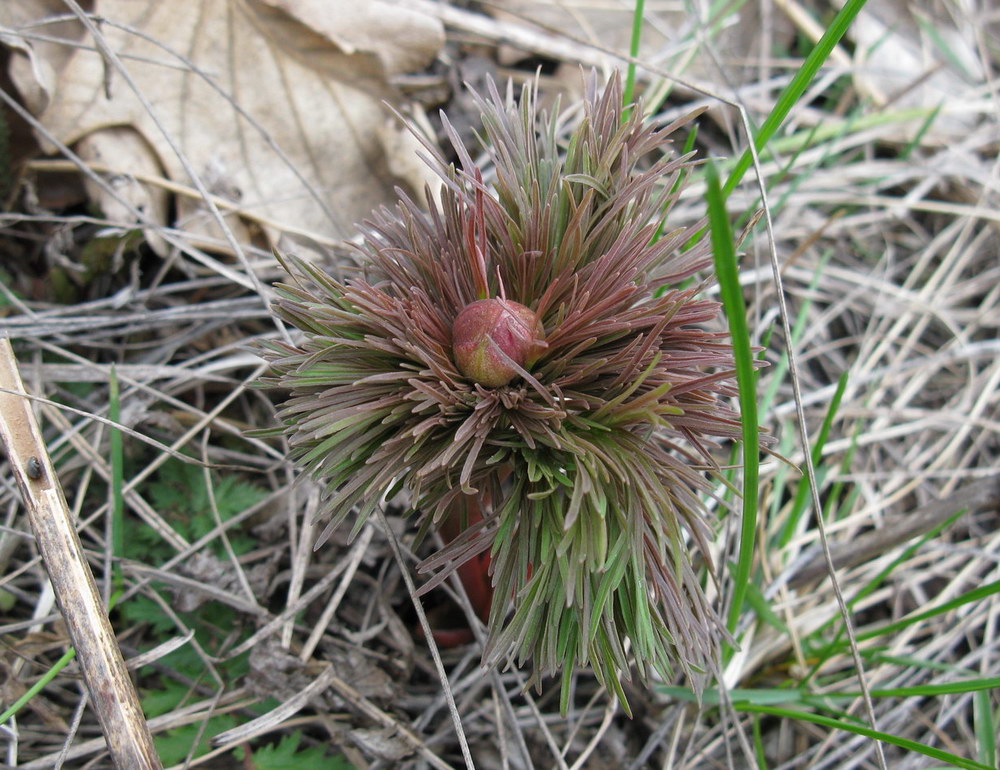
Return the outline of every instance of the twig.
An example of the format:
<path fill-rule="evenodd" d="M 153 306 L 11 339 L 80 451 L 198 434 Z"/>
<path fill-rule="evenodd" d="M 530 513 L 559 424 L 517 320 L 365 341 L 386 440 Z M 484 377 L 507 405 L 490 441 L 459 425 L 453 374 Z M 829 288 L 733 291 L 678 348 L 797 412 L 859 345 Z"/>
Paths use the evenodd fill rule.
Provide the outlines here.
<path fill-rule="evenodd" d="M 398 735 L 409 744 L 432 766 L 438 770 L 453 770 L 452 766 L 436 756 L 426 744 L 415 733 L 389 714 L 378 707 L 348 683 L 336 676 L 331 676 L 330 685 L 343 698 L 350 704 L 358 709 L 368 717 L 386 727 L 396 730 Z"/>
<path fill-rule="evenodd" d="M 376 506 L 376 511 L 381 525 L 385 533 L 416 612 L 438 674 L 449 709 L 466 766 L 470 770 L 475 770 L 475 766 L 459 713 L 456 706 L 447 673 L 444 668 L 432 631 L 415 588 L 407 563 L 403 556 L 400 545 L 389 523 L 381 506 Z"/>
<path fill-rule="evenodd" d="M 244 687 L 230 692 L 224 696 L 224 705 L 220 707 L 216 706 L 214 698 L 177 708 L 173 712 L 150 719 L 148 725 L 151 731 L 157 733 L 204 721 L 210 713 L 216 715 L 243 710 L 258 702 L 258 698 L 248 698 Z M 82 741 L 68 751 L 65 758 L 67 762 L 78 760 L 101 751 L 104 741 L 100 739 Z M 46 770 L 53 767 L 61 752 L 57 752 L 39 758 L 18 766 L 18 770 Z M 86 766 L 81 763 L 72 765 L 81 767 Z"/>
<path fill-rule="evenodd" d="M 594 734 L 589 742 L 569 770 L 580 770 L 585 767 L 591 756 L 598 747 L 605 734 L 610 727 L 613 719 L 618 711 L 618 701 L 616 697 L 612 696 L 606 706 L 604 716 L 598 729 Z"/>
<path fill-rule="evenodd" d="M 35 538 L 78 657 L 82 673 L 114 763 L 124 770 L 162 769 L 136 693 L 99 594 L 36 419 L 19 374 L 12 348 L 8 339 L 1 339 L 0 347 L 0 436 L 24 502 Z"/>
<path fill-rule="evenodd" d="M 322 694 L 331 684 L 332 679 L 336 677 L 333 665 L 328 665 L 313 681 L 279 706 L 263 715 L 217 735 L 212 738 L 212 746 L 238 745 L 260 735 L 270 732 L 308 705 L 311 699 Z"/>

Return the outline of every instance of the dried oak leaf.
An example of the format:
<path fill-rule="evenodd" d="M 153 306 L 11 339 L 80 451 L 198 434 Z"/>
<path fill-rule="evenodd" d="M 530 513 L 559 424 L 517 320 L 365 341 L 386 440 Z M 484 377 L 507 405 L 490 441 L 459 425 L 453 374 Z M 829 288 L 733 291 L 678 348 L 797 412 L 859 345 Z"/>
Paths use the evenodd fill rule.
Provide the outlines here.
<path fill-rule="evenodd" d="M 439 21 L 399 4 L 365 0 L 179 0 L 169 3 L 129 0 L 96 0 L 92 11 L 103 20 L 99 29 L 152 109 L 148 109 L 120 72 L 94 50 L 93 41 L 79 29 L 66 35 L 83 43 L 70 52 L 35 38 L 46 33 L 51 6 L 43 0 L 16 0 L 0 13 L 5 31 L 4 41 L 12 48 L 10 75 L 50 136 L 68 145 L 112 127 L 127 127 L 139 133 L 166 177 L 190 188 L 192 182 L 167 138 L 171 138 L 209 190 L 246 218 L 257 220 L 273 243 L 282 230 L 338 239 L 350 233 L 353 223 L 390 198 L 399 179 L 390 172 L 391 154 L 415 147 L 405 134 L 383 131 L 388 116 L 383 101 L 397 101 L 387 75 L 427 64 L 443 46 L 443 29 Z M 188 231 L 219 235 L 202 204 L 195 197 L 178 196 L 178 223 Z M 129 176 L 133 169 L 115 167 L 112 171 Z M 248 233 L 236 226 L 237 237 L 245 239 Z M 42 135 L 43 147 L 55 149 Z M 421 186 L 424 180 L 401 180 Z"/>

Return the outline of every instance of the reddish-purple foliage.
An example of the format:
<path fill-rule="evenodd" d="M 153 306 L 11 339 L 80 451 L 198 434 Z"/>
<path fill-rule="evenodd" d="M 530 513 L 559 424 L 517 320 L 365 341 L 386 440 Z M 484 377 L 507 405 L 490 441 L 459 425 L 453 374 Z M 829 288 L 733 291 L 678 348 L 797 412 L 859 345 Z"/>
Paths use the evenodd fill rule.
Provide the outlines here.
<path fill-rule="evenodd" d="M 714 667 L 721 624 L 703 594 L 691 555 L 696 549 L 707 563 L 709 530 L 698 494 L 709 491 L 714 439 L 739 437 L 739 418 L 726 402 L 734 393 L 731 348 L 724 334 L 705 329 L 719 314 L 719 304 L 699 298 L 699 285 L 679 286 L 712 263 L 707 239 L 689 246 L 695 228 L 656 231 L 677 196 L 691 159 L 672 154 L 669 135 L 694 116 L 662 128 L 643 125 L 639 108 L 623 119 L 621 85 L 616 78 L 601 94 L 591 79 L 580 122 L 565 138 L 561 122 L 537 111 L 534 89 L 477 97 L 485 125 L 484 145 L 496 174 L 490 185 L 452 131 L 462 168 L 449 167 L 429 144 L 431 159 L 446 184 L 428 213 L 406 198 L 365 222 L 362 271 L 342 281 L 301 260 L 284 260 L 292 279 L 280 287 L 275 313 L 305 332 L 298 345 L 269 342 L 263 352 L 273 370 L 266 383 L 292 392 L 279 412 L 295 461 L 326 485 L 327 534 L 354 510 L 356 532 L 388 493 L 406 487 L 425 532 L 453 513 L 467 495 L 481 496 L 485 517 L 420 566 L 435 585 L 464 561 L 490 549 L 494 595 L 484 663 L 530 665 L 535 679 L 589 664 L 603 683 L 623 697 L 620 680 L 630 674 L 629 644 L 640 676 L 679 665 L 689 674 Z M 468 307 L 500 297 L 527 309 L 516 344 L 484 332 L 496 319 L 480 324 L 471 336 L 486 334 L 510 367 L 503 377 L 483 378 L 463 360 Z"/>

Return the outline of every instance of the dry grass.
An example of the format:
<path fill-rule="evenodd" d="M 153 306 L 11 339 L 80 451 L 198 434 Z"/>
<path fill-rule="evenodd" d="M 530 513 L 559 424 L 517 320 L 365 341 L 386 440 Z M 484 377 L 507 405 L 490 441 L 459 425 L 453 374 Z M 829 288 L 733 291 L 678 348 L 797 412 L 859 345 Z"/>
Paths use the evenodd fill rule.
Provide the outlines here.
<path fill-rule="evenodd" d="M 263 370 L 245 345 L 259 336 L 284 334 L 267 311 L 268 288 L 280 273 L 268 250 L 243 243 L 239 259 L 227 242 L 163 230 L 171 251 L 161 260 L 113 222 L 49 204 L 64 179 L 39 160 L 27 166 L 9 212 L 0 216 L 5 313 L 0 328 L 13 339 L 27 387 L 35 395 L 49 450 L 97 580 L 108 597 L 113 592 L 112 513 L 120 496 L 126 524 L 121 596 L 112 617 L 156 734 L 190 746 L 200 725 L 215 735 L 212 749 L 189 767 L 256 767 L 250 757 L 280 734 L 301 736 L 301 748 L 333 745 L 358 768 L 463 767 L 462 741 L 478 768 L 745 768 L 852 768 L 877 767 L 874 741 L 849 732 L 631 689 L 632 721 L 580 671 L 570 714 L 559 716 L 557 687 L 523 695 L 520 672 L 481 672 L 477 644 L 439 651 L 420 637 L 406 579 L 418 557 L 407 549 L 414 535 L 393 505 L 351 545 L 343 532 L 314 552 L 319 489 L 288 467 L 281 444 L 246 438 L 245 429 L 274 424 L 268 395 L 247 387 Z M 748 242 L 743 278 L 755 340 L 771 335 L 761 385 L 764 424 L 778 439 L 778 451 L 800 466 L 795 404 L 780 358 L 791 347 L 797 359 L 808 429 L 815 435 L 843 373 L 849 381 L 818 464 L 829 540 L 845 565 L 853 548 L 865 559 L 836 572 L 838 584 L 851 606 L 878 729 L 981 762 L 999 722 L 997 692 L 878 694 L 880 690 L 1000 677 L 1000 604 L 993 593 L 868 639 L 864 632 L 947 602 L 1000 579 L 1000 236 L 998 19 L 968 5 L 873 4 L 761 159 L 786 297 L 798 339 L 782 340 L 764 233 Z M 729 687 L 856 693 L 859 674 L 848 648 L 822 649 L 843 624 L 809 507 L 795 520 L 799 474 L 777 458 L 762 467 L 758 596 L 770 614 L 745 613 L 738 652 L 725 669 Z M 830 9 L 782 2 L 749 4 L 719 32 L 649 0 L 650 30 L 639 80 L 647 94 L 664 93 L 661 66 L 681 67 L 698 86 L 738 99 L 759 122 L 802 59 L 801 39 L 816 36 L 810 18 L 828 19 Z M 0 494 L 1 701 L 8 706 L 66 651 L 67 638 L 15 488 L 6 472 Z M 556 4 L 582 26 L 570 37 L 515 14 L 495 19 L 447 6 L 449 64 L 468 74 L 476 61 L 523 79 L 531 70 L 497 66 L 513 43 L 553 68 L 541 78 L 543 93 L 572 90 L 579 63 L 603 66 L 612 61 L 584 2 Z M 69 665 L 0 730 L 6 762 L 25 768 L 110 766 L 75 663 Z M 688 87 L 673 86 L 665 117 L 710 104 L 697 144 L 703 152 L 733 158 L 745 145 L 734 112 Z M 921 39 L 930 64 L 893 76 L 872 59 L 879 47 L 903 44 Z M 126 476 L 117 485 L 108 423 L 111 363 L 120 381 Z M 442 67 L 399 84 L 414 96 L 448 92 L 451 70 Z M 696 180 L 672 215 L 677 224 L 704 216 L 704 186 Z M 942 764 L 916 752 L 885 745 L 887 767 L 904 770 Z M 718 563 L 734 558 L 738 523 L 728 518 L 717 535 Z M 747 181 L 728 201 L 731 213 L 756 209 L 756 188 Z M 603 13 L 629 27 L 629 3 L 606 3 Z M 947 73 L 946 89 L 928 97 L 919 89 Z M 847 700 L 832 704 L 865 720 L 861 704 Z M 924 542 L 920 537 L 963 508 L 963 514 Z M 448 716 L 451 697 L 462 729 Z M 459 124 L 462 101 L 450 105 Z"/>

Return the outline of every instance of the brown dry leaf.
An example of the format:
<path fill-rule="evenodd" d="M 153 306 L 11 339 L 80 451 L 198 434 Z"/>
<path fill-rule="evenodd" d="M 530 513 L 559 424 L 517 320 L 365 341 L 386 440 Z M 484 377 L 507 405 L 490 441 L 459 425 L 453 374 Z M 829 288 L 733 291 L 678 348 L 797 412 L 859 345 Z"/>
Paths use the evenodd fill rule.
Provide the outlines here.
<path fill-rule="evenodd" d="M 167 178 L 187 187 L 194 187 L 168 135 L 206 187 L 224 206 L 261 225 L 272 243 L 281 231 L 310 233 L 323 239 L 348 236 L 355 222 L 392 197 L 392 187 L 402 181 L 391 173 L 387 153 L 401 150 L 383 145 L 386 106 L 396 95 L 385 79 L 389 73 L 424 66 L 437 54 L 445 38 L 440 22 L 394 3 L 361 0 L 179 0 L 169 3 L 129 0 L 97 0 L 92 11 L 105 20 L 99 28 L 152 108 L 148 110 L 120 72 L 93 50 L 90 38 L 78 29 L 68 35 L 84 43 L 66 56 L 66 48 L 37 41 L 32 33 L 51 33 L 42 20 L 53 12 L 47 0 L 16 0 L 0 12 L 5 42 L 13 48 L 10 76 L 53 138 L 68 144 L 111 127 L 130 127 L 151 150 L 144 169 L 161 166 Z M 178 217 L 184 230 L 219 235 L 198 199 L 178 195 Z M 127 176 L 137 169 L 116 167 L 112 158 L 113 171 Z M 239 239 L 250 235 L 230 219 Z M 424 179 L 401 180 L 421 188 Z M 392 133 L 394 143 L 411 141 Z"/>
<path fill-rule="evenodd" d="M 667 70 L 676 76 L 694 80 L 714 78 L 719 73 L 720 60 L 706 54 L 706 48 L 713 47 L 729 56 L 745 56 L 758 50 L 760 43 L 760 9 L 756 3 L 747 3 L 738 11 L 740 23 L 726 26 L 707 35 L 704 21 L 692 13 L 686 5 L 667 0 L 646 0 L 643 12 L 644 21 L 638 58 Z M 486 5 L 486 11 L 501 20 L 537 27 L 541 31 L 571 41 L 580 46 L 591 45 L 625 55 L 629 51 L 634 20 L 634 2 L 603 3 L 586 0 L 496 0 Z M 510 63 L 524 57 L 527 53 L 505 46 L 501 51 L 501 60 Z M 781 18 L 769 32 L 777 41 L 791 34 Z M 580 79 L 575 64 L 570 75 Z"/>

